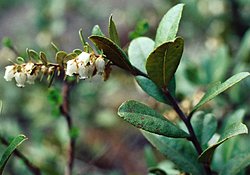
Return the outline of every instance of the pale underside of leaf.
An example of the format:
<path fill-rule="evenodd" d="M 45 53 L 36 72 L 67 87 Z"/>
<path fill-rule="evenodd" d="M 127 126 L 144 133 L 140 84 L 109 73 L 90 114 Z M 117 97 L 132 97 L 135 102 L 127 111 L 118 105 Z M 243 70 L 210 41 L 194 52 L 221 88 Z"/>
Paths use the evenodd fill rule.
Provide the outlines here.
<path fill-rule="evenodd" d="M 211 100 L 218 95 L 226 90 L 239 82 L 250 75 L 249 72 L 241 72 L 231 77 L 224 82 L 222 83 L 217 83 L 212 87 L 208 90 L 196 106 L 193 108 L 192 113 L 202 106 L 204 104 Z"/>

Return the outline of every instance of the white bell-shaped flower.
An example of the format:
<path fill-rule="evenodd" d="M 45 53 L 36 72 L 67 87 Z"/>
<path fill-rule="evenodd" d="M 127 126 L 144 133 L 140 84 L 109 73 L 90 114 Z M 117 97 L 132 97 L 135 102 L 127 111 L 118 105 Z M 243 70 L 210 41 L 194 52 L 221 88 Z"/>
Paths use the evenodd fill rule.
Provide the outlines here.
<path fill-rule="evenodd" d="M 34 84 L 35 79 L 39 76 L 38 75 L 37 73 L 33 73 L 31 76 L 31 74 L 27 74 L 27 83 L 30 84 Z"/>
<path fill-rule="evenodd" d="M 94 65 L 92 64 L 85 66 L 82 64 L 78 64 L 79 68 L 79 78 L 82 79 L 86 79 L 92 77 L 93 73 L 95 69 Z"/>
<path fill-rule="evenodd" d="M 23 72 L 16 72 L 14 78 L 15 76 L 16 84 L 18 87 L 24 87 L 25 86 L 26 78 L 26 74 Z"/>
<path fill-rule="evenodd" d="M 16 66 L 14 65 L 9 65 L 11 66 L 7 66 L 6 65 L 5 70 L 6 68 L 4 78 L 6 81 L 10 81 L 14 78 L 16 71 Z"/>
<path fill-rule="evenodd" d="M 78 67 L 77 63 L 75 59 L 73 59 L 68 61 L 67 60 L 67 64 L 66 75 L 71 76 L 73 76 L 74 73 L 78 73 Z"/>
<path fill-rule="evenodd" d="M 79 75 L 79 78 L 82 79 L 87 79 L 88 77 L 88 67 L 83 65 L 84 64 L 79 63 L 81 64 L 77 64 L 79 65 L 79 73 L 78 71 Z"/>
<path fill-rule="evenodd" d="M 98 73 L 102 74 L 104 71 L 105 67 L 105 63 L 104 59 L 100 56 L 96 59 L 95 64 L 97 70 L 97 74 Z"/>
<path fill-rule="evenodd" d="M 86 52 L 82 52 L 77 58 L 78 63 L 79 62 L 83 62 L 83 63 L 85 66 L 89 63 L 90 59 L 90 54 Z"/>
<path fill-rule="evenodd" d="M 28 62 L 25 66 L 24 68 L 26 73 L 29 74 L 31 73 L 34 67 L 34 63 L 30 62 Z"/>

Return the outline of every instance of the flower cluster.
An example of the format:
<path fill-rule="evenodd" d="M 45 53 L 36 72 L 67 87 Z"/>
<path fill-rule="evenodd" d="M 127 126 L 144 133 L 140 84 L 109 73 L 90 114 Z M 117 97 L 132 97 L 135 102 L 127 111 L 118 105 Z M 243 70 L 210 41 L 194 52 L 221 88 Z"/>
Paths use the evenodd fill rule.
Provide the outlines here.
<path fill-rule="evenodd" d="M 19 87 L 24 87 L 26 82 L 29 84 L 34 84 L 34 82 L 38 75 L 38 71 L 37 67 L 34 63 L 30 62 L 28 62 L 28 63 L 20 65 L 14 64 L 15 65 L 10 65 L 5 67 L 6 71 L 5 72 L 4 79 L 7 81 L 11 81 L 14 77 L 16 81 L 16 85 Z"/>
<path fill-rule="evenodd" d="M 105 69 L 105 62 L 102 56 L 97 57 L 93 54 L 90 54 L 86 52 L 83 52 L 75 58 L 68 61 L 67 60 L 67 64 L 66 73 L 65 74 L 69 76 L 73 76 L 74 74 L 79 75 L 79 79 L 86 79 L 91 77 L 97 73 L 98 74 L 103 74 L 103 73 Z"/>
<path fill-rule="evenodd" d="M 50 75 L 55 74 L 56 70 L 57 71 L 59 76 L 61 71 L 65 71 L 65 75 L 70 76 L 75 76 L 75 75 L 79 77 L 79 79 L 85 79 L 93 77 L 95 75 L 104 75 L 105 69 L 105 62 L 102 56 L 102 55 L 97 56 L 93 53 L 82 52 L 82 53 L 74 58 L 64 62 L 66 67 L 58 65 L 60 64 L 58 63 L 47 63 L 44 65 L 45 63 L 34 63 L 30 61 L 27 63 L 10 65 L 5 67 L 5 72 L 4 79 L 7 81 L 11 81 L 14 77 L 16 81 L 16 85 L 19 87 L 24 87 L 26 83 L 30 84 L 34 84 L 35 79 L 38 77 L 40 71 L 43 75 Z"/>

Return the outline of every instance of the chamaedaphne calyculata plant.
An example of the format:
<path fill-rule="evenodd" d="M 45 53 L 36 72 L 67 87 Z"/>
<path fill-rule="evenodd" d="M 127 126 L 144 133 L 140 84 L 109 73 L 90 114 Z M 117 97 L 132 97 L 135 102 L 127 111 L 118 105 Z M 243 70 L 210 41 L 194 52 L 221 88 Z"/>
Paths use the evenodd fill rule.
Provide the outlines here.
<path fill-rule="evenodd" d="M 225 175 L 230 174 L 237 174 L 250 164 L 250 153 L 246 153 L 238 152 L 237 156 L 231 157 L 219 165 L 215 165 L 219 161 L 215 159 L 218 147 L 227 143 L 226 141 L 238 135 L 249 133 L 246 125 L 242 123 L 244 115 L 244 110 L 239 110 L 229 116 L 219 131 L 217 128 L 218 124 L 214 114 L 200 110 L 202 106 L 226 90 L 249 76 L 249 72 L 241 72 L 229 77 L 226 81 L 213 83 L 207 90 L 198 103 L 193 107 L 189 113 L 185 113 L 181 108 L 175 96 L 175 90 L 178 83 L 175 79 L 175 74 L 180 63 L 184 48 L 184 39 L 177 35 L 184 4 L 177 4 L 166 13 L 160 22 L 154 40 L 150 38 L 139 35 L 132 40 L 128 47 L 127 52 L 122 49 L 116 26 L 111 16 L 109 20 L 109 36 L 105 36 L 98 25 L 94 26 L 92 34 L 88 39 L 95 45 L 92 47 L 85 41 L 81 29 L 79 33 L 83 49 L 76 49 L 71 53 L 67 53 L 59 49 L 56 45 L 52 44 L 56 51 L 55 58 L 55 62 L 51 62 L 46 56 L 44 52 L 37 52 L 31 49 L 27 49 L 27 53 L 28 59 L 18 57 L 16 62 L 11 65 L 7 66 L 4 77 L 7 82 L 15 79 L 17 87 L 25 87 L 26 84 L 33 84 L 38 77 L 41 79 L 46 76 L 50 86 L 54 80 L 63 79 L 63 101 L 59 108 L 62 114 L 64 115 L 68 125 L 70 140 L 67 169 L 65 174 L 72 174 L 74 160 L 75 138 L 70 133 L 74 127 L 72 121 L 72 117 L 69 112 L 69 101 L 68 96 L 70 91 L 70 87 L 80 80 L 99 78 L 108 79 L 112 66 L 116 66 L 130 73 L 135 79 L 141 89 L 157 101 L 172 107 L 174 111 L 178 114 L 179 120 L 174 122 L 150 107 L 140 102 L 133 100 L 129 100 L 120 105 L 118 111 L 118 115 L 123 119 L 129 123 L 140 129 L 145 138 L 158 150 L 174 163 L 179 173 L 183 172 L 196 175 L 204 174 L 208 175 L 217 174 Z M 155 166 L 149 168 L 149 174 L 168 174 L 168 170 Z M 214 139 L 216 135 L 220 135 L 218 139 Z"/>

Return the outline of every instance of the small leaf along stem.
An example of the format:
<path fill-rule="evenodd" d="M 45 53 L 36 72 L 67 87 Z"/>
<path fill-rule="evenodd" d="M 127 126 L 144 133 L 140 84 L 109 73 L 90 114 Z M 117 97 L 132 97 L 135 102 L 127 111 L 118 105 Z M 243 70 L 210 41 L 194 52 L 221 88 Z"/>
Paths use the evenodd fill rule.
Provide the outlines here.
<path fill-rule="evenodd" d="M 17 149 L 13 152 L 16 157 L 20 158 L 30 171 L 31 172 L 35 175 L 40 175 L 42 174 L 40 169 L 35 165 L 26 157 L 19 151 Z M 2 143 L 7 146 L 10 144 L 3 136 L 0 136 L 0 139 L 1 143 Z"/>
<path fill-rule="evenodd" d="M 71 137 L 71 134 L 70 134 L 73 128 L 73 123 L 72 118 L 69 112 L 70 111 L 69 106 L 69 97 L 71 88 L 73 84 L 74 83 L 71 83 L 66 80 L 65 80 L 63 84 L 62 90 L 63 102 L 61 106 L 60 105 L 60 110 L 65 119 L 67 123 L 70 142 L 69 144 L 67 156 L 67 164 L 65 168 L 65 172 L 64 175 L 72 175 L 73 168 L 74 164 L 75 151 L 76 139 L 75 137 Z"/>
<path fill-rule="evenodd" d="M 193 128 L 189 119 L 188 118 L 181 109 L 178 104 L 177 101 L 171 94 L 168 90 L 167 88 L 162 88 L 162 90 L 166 97 L 169 101 L 174 109 L 186 126 L 189 132 L 190 136 L 188 139 L 191 141 L 194 146 L 196 150 L 199 155 L 202 153 L 202 149 L 200 144 L 196 136 Z M 209 165 L 207 164 L 203 164 L 203 166 L 205 170 L 207 175 L 211 175 L 212 173 L 212 172 Z"/>

